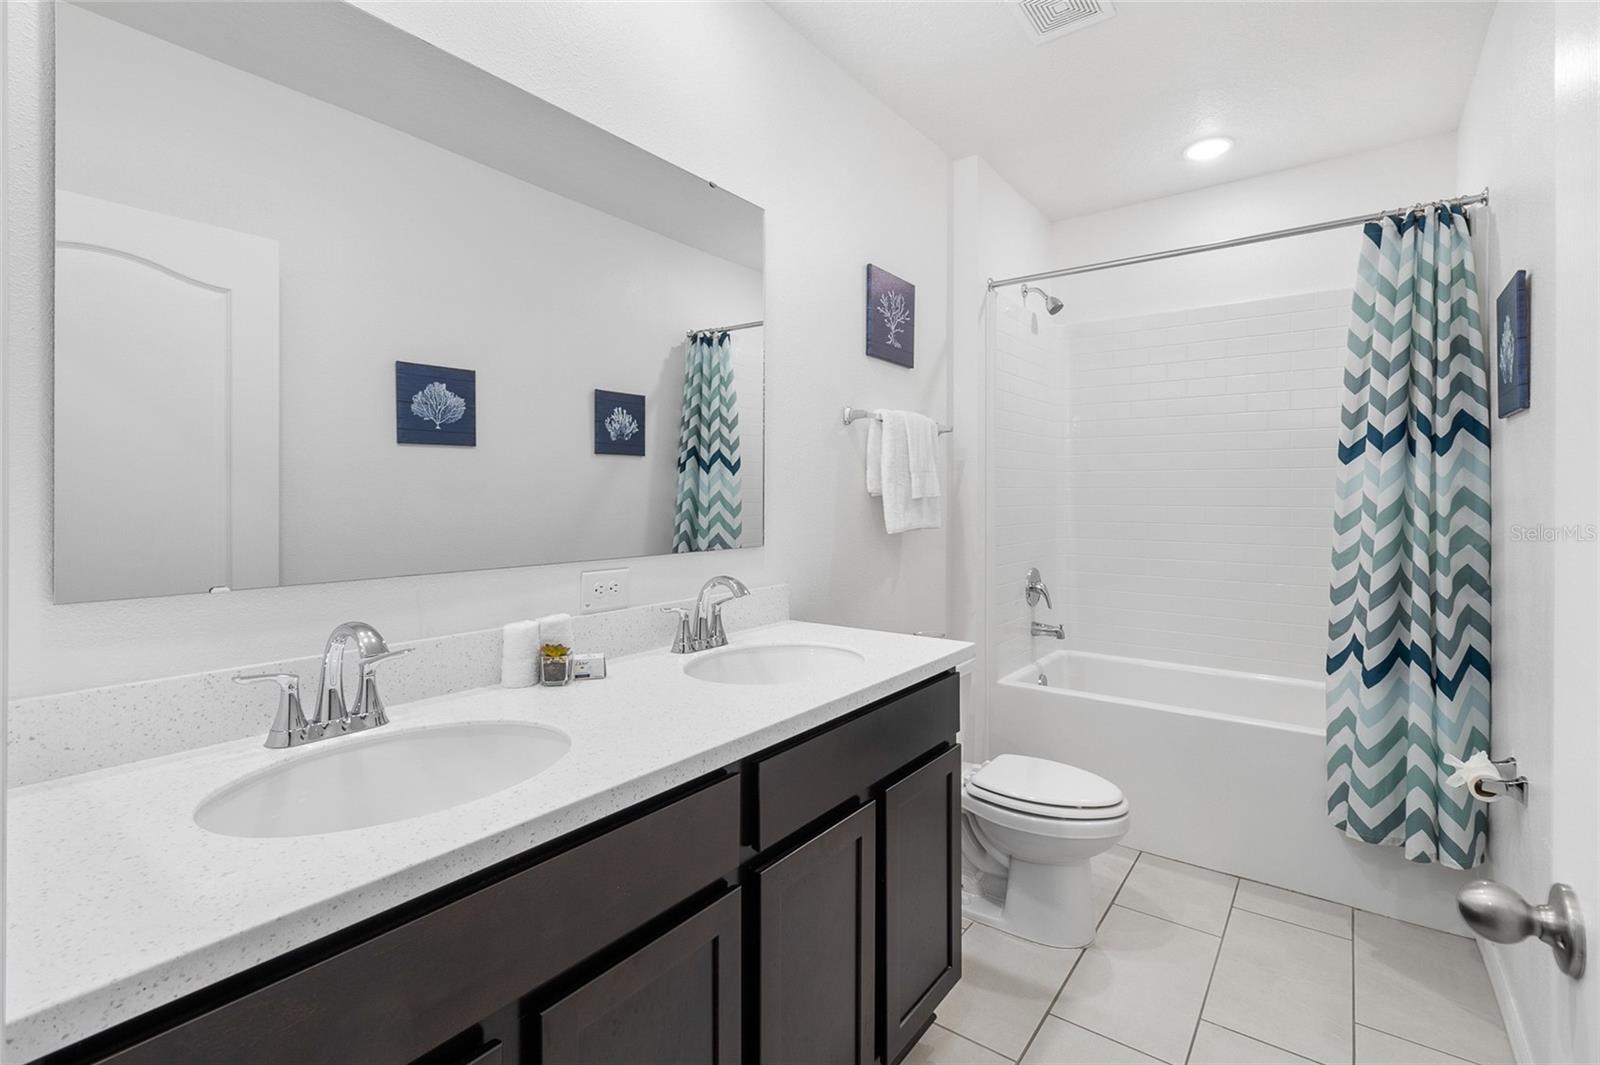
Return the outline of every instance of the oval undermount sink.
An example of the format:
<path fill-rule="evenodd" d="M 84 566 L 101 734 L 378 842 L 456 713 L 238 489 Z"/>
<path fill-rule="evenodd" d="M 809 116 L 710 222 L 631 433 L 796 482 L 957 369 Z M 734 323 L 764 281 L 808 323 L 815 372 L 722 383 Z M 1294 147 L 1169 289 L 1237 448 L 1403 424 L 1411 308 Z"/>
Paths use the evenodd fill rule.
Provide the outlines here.
<path fill-rule="evenodd" d="M 697 655 L 684 665 L 684 672 L 692 678 L 718 683 L 751 685 L 791 683 L 815 678 L 821 672 L 858 665 L 865 660 L 863 655 L 847 648 L 816 644 L 771 644 L 726 648 Z"/>
<path fill-rule="evenodd" d="M 386 728 L 314 751 L 238 780 L 210 796 L 196 809 L 194 819 L 201 828 L 222 835 L 260 838 L 314 835 L 385 824 L 443 810 L 496 793 L 537 775 L 556 763 L 571 746 L 570 738 L 555 729 L 516 722 L 474 722 L 390 731 Z"/>

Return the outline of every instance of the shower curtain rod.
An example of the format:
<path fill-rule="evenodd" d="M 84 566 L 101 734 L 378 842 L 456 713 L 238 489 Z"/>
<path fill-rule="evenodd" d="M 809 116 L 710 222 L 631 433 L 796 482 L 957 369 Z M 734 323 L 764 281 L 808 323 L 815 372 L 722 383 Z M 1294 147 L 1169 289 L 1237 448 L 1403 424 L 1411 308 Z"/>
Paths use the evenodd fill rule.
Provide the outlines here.
<path fill-rule="evenodd" d="M 1408 214 L 1422 209 L 1448 205 L 1464 207 L 1488 203 L 1490 190 L 1486 187 L 1482 192 L 1367 214 L 1279 230 L 1243 237 L 1077 266 L 988 281 L 988 289 L 992 291 L 1002 287 L 1168 259 L 1204 252 L 1244 246 L 1290 237 L 1348 227 L 1399 214 Z"/>
<path fill-rule="evenodd" d="M 763 326 L 764 322 L 760 320 L 747 322 L 706 329 L 694 330 L 686 332 L 686 337 L 690 338 L 709 333 L 718 333 L 735 331 Z"/>

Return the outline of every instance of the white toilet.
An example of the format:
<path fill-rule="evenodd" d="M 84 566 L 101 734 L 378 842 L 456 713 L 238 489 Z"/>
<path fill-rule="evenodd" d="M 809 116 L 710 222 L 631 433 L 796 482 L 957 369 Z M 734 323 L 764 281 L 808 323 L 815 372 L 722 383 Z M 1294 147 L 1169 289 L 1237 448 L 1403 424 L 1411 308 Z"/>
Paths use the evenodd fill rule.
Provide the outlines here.
<path fill-rule="evenodd" d="M 1130 824 L 1128 803 L 1119 788 L 1099 776 L 1059 762 L 1005 753 L 982 765 L 968 764 L 963 771 L 963 858 L 973 878 L 963 884 L 963 913 L 970 919 L 1034 942 L 1060 947 L 1081 947 L 1093 941 L 1097 919 L 1093 903 L 1090 859 L 1119 843 Z"/>

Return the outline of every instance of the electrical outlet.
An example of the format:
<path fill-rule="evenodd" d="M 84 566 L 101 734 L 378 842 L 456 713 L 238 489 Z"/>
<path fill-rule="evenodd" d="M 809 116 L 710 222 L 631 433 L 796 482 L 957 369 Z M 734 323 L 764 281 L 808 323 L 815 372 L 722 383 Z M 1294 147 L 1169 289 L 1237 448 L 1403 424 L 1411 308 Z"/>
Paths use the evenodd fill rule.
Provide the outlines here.
<path fill-rule="evenodd" d="M 629 604 L 629 569 L 615 569 L 602 571 L 585 571 L 580 576 L 580 612 L 586 614 L 623 608 Z"/>

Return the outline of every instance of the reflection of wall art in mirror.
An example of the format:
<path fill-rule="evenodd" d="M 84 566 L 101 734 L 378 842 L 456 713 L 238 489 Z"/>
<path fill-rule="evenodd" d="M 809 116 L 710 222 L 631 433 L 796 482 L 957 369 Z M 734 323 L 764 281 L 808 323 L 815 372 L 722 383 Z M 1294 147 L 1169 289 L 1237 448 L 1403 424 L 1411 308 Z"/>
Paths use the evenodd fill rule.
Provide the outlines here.
<path fill-rule="evenodd" d="M 623 393 L 596 389 L 594 395 L 595 430 L 594 454 L 645 456 L 645 412 L 646 396 L 638 394 Z"/>
<path fill-rule="evenodd" d="M 1530 365 L 1529 297 L 1526 271 L 1517 270 L 1497 300 L 1496 311 L 1497 377 L 1498 417 L 1504 418 L 1528 408 L 1531 400 Z"/>
<path fill-rule="evenodd" d="M 915 286 L 878 267 L 868 264 L 867 269 L 866 355 L 910 368 L 914 366 Z"/>
<path fill-rule="evenodd" d="M 397 444 L 430 444 L 474 447 L 476 442 L 476 416 L 475 371 L 397 361 L 395 367 L 397 423 Z"/>
<path fill-rule="evenodd" d="M 53 594 L 62 603 L 444 573 L 665 555 L 673 551 L 684 329 L 763 320 L 763 210 L 351 4 L 194 3 L 46 4 L 55 51 L 56 297 L 53 375 L 53 518 L 30 527 L 54 541 Z M 732 335 L 743 474 L 743 548 L 763 541 L 764 330 L 752 327 Z M 595 386 L 664 396 L 651 445 L 619 419 L 617 447 L 586 430 Z M 182 416 L 140 418 L 122 377 Z M 576 268 L 603 282 L 565 287 L 559 300 L 528 301 Z M 338 538 L 279 514 L 340 514 Z M 348 456 L 366 472 L 358 483 L 328 473 L 327 456 Z M 630 459 L 603 459 L 597 476 L 572 476 L 599 453 L 632 452 Z M 482 377 L 486 436 L 476 447 L 477 377 Z M 428 473 L 427 506 L 418 507 L 417 472 Z M 427 203 L 426 224 L 395 224 Z M 395 407 L 390 423 L 389 369 L 397 359 Z M 641 423 L 638 399 L 623 414 Z M 122 536 L 104 535 L 109 514 Z"/>

